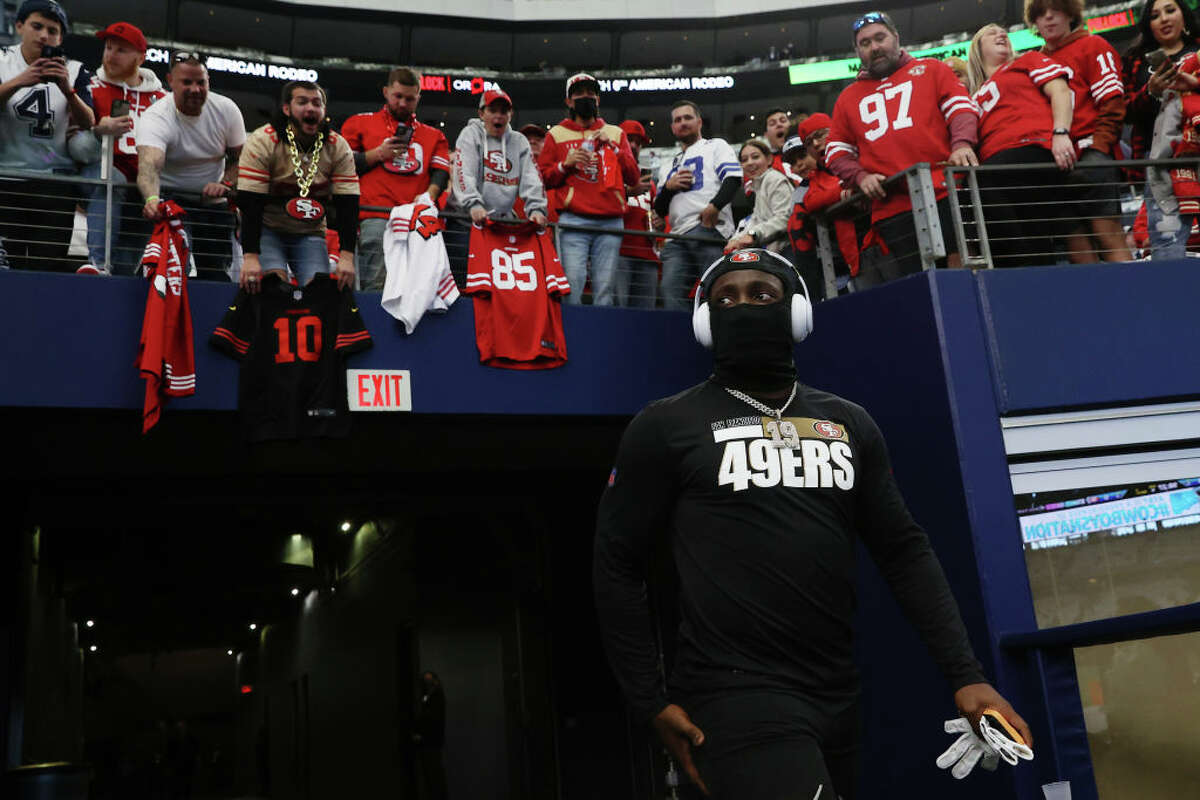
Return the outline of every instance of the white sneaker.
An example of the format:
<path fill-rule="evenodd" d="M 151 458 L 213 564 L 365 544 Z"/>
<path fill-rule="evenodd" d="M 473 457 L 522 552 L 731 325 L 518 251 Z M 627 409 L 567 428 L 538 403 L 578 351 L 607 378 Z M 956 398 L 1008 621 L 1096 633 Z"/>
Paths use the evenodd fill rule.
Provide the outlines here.
<path fill-rule="evenodd" d="M 77 269 L 76 274 L 109 276 L 110 274 L 108 270 L 101 266 L 99 266 L 88 263 L 81 266 Z"/>

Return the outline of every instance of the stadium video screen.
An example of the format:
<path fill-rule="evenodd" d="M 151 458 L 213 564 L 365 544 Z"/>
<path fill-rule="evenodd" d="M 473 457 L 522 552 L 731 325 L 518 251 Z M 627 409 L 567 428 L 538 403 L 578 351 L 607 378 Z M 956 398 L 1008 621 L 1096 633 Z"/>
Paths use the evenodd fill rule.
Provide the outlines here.
<path fill-rule="evenodd" d="M 1015 498 L 1038 626 L 1045 628 L 1177 606 L 1200 601 L 1200 477 L 1168 481 L 1021 494 Z"/>

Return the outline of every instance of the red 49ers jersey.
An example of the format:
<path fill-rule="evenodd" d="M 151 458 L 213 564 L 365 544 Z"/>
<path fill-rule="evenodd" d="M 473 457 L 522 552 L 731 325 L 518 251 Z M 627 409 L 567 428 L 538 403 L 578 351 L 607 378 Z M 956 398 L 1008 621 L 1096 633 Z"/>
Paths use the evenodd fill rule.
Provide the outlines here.
<path fill-rule="evenodd" d="M 1049 149 L 1051 145 L 1053 118 L 1049 99 L 1041 89 L 1049 80 L 1060 79 L 1070 82 L 1071 70 L 1039 52 L 1030 51 L 998 69 L 976 92 L 973 97 L 981 111 L 979 150 L 981 159 L 985 161 L 1002 151 L 1030 145 L 1036 145 Z"/>
<path fill-rule="evenodd" d="M 106 116 L 111 116 L 113 101 L 120 99 L 129 102 L 129 115 L 134 119 L 135 128 L 128 133 L 114 139 L 114 164 L 130 182 L 136 182 L 138 168 L 136 145 L 136 126 L 138 118 L 152 104 L 167 95 L 152 72 L 142 68 L 142 87 L 133 88 L 105 80 L 102 71 L 91 79 L 90 87 L 97 121 Z"/>
<path fill-rule="evenodd" d="M 831 164 L 840 157 L 856 157 L 863 168 L 871 172 L 890 176 L 921 162 L 936 164 L 946 160 L 950 153 L 949 121 L 958 114 L 978 114 L 978 109 L 951 69 L 941 62 L 930 59 L 913 59 L 885 79 L 861 78 L 842 91 L 835 104 L 832 125 L 826 147 L 826 163 Z M 912 209 L 907 188 L 901 183 L 890 187 L 887 197 L 873 203 L 872 221 L 887 218 Z M 933 178 L 938 199 L 945 197 L 944 174 L 935 168 Z"/>
<path fill-rule="evenodd" d="M 1049 54 L 1051 58 L 1069 68 L 1072 74 L 1069 84 L 1074 96 L 1073 118 L 1070 135 L 1080 149 L 1088 147 L 1097 124 L 1099 103 L 1111 97 L 1124 95 L 1120 58 L 1114 49 L 1103 37 L 1081 31 L 1069 36 L 1066 44 Z"/>
<path fill-rule="evenodd" d="M 560 366 L 568 360 L 561 316 L 561 297 L 571 291 L 548 232 L 531 224 L 512 226 L 489 223 L 486 227 L 472 226 L 465 293 L 473 295 L 478 350 L 482 364 L 513 369 L 544 369 Z"/>
<path fill-rule="evenodd" d="M 409 147 L 404 155 L 378 165 L 360 176 L 360 202 L 362 206 L 380 206 L 388 209 L 413 202 L 415 198 L 429 190 L 431 169 L 450 171 L 449 149 L 447 141 L 440 129 L 422 123 L 414 117 L 410 121 L 412 132 Z M 375 113 L 360 113 L 351 117 L 343 124 L 341 132 L 354 152 L 362 152 L 373 149 L 395 133 L 397 122 L 384 107 Z M 361 210 L 360 218 L 387 218 L 390 212 Z"/>

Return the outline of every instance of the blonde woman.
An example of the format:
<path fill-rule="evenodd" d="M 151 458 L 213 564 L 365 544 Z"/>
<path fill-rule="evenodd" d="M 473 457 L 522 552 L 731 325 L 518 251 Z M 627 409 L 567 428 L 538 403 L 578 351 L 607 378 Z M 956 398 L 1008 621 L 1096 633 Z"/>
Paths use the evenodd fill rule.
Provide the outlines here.
<path fill-rule="evenodd" d="M 742 146 L 739 156 L 744 178 L 748 180 L 755 197 L 753 211 L 723 248 L 726 253 L 746 247 L 763 247 L 774 252 L 780 252 L 786 242 L 787 223 L 794 205 L 792 201 L 793 186 L 783 173 L 772 168 L 773 155 L 766 141 L 759 139 L 751 139 Z"/>
<path fill-rule="evenodd" d="M 1070 135 L 1072 119 L 1072 93 L 1068 83 L 1071 71 L 1036 50 L 1015 58 L 1006 29 L 989 23 L 973 36 L 968 56 L 969 87 L 981 111 L 978 148 L 982 165 L 1055 163 L 1061 171 L 1070 170 L 1076 162 L 1076 150 Z M 1013 266 L 1053 263 L 1053 217 L 1060 202 L 1061 172 L 1043 169 L 979 172 L 989 239 L 995 266 Z"/>

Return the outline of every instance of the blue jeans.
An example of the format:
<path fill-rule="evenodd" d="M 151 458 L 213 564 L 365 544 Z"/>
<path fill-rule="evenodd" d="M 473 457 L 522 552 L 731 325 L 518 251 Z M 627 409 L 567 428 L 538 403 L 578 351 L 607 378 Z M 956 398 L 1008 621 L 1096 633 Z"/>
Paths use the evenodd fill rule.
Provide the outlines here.
<path fill-rule="evenodd" d="M 359 290 L 381 291 L 385 283 L 386 273 L 383 245 L 383 239 L 388 220 L 384 218 L 363 218 L 359 224 L 359 235 L 355 257 L 358 286 Z"/>
<path fill-rule="evenodd" d="M 112 274 L 133 275 L 142 254 L 139 244 L 140 237 L 131 243 L 131 228 L 146 227 L 123 225 L 123 220 L 141 219 L 136 193 L 132 199 L 134 204 L 127 207 L 126 202 L 132 188 L 123 173 L 113 167 L 113 207 L 111 219 L 111 247 L 110 270 Z M 87 245 L 89 262 L 97 267 L 105 264 L 106 190 L 104 186 L 84 185 L 82 189 L 86 200 L 87 232 Z M 82 171 L 82 176 L 88 178 L 100 178 L 100 163 L 86 165 Z M 123 226 L 126 230 L 125 241 L 121 237 Z"/>
<path fill-rule="evenodd" d="M 715 229 L 698 226 L 683 234 L 685 238 L 669 240 L 664 246 L 661 254 L 662 262 L 662 286 L 663 308 L 673 310 L 691 310 L 692 302 L 688 297 L 696 281 L 711 264 L 722 257 L 725 239 Z"/>
<path fill-rule="evenodd" d="M 326 273 L 330 271 L 328 250 L 324 236 L 320 234 L 299 235 L 278 233 L 264 227 L 261 234 L 259 259 L 263 273 L 273 270 L 283 271 L 286 275 L 289 266 L 301 287 L 306 286 L 317 273 Z"/>
<path fill-rule="evenodd" d="M 620 246 L 622 241 L 623 217 L 599 218 L 584 217 L 564 211 L 559 217 L 559 223 L 614 230 L 614 234 L 585 231 L 559 230 L 559 253 L 563 268 L 571 287 L 571 293 L 563 299 L 567 304 L 581 304 L 590 262 L 592 304 L 610 306 L 615 304 L 616 274 Z"/>
<path fill-rule="evenodd" d="M 1172 225 L 1172 220 L 1166 219 L 1153 194 L 1148 182 L 1143 193 L 1147 212 L 1147 224 L 1152 260 L 1181 259 L 1186 258 L 1186 247 L 1194 219 L 1191 215 L 1177 215 L 1174 221 L 1178 226 Z M 1174 230 L 1164 230 L 1159 226 L 1165 226 Z"/>
<path fill-rule="evenodd" d="M 616 278 L 617 284 L 617 294 L 620 305 L 627 307 L 654 308 L 656 304 L 658 283 L 658 262 L 647 259 L 621 255 L 619 259 L 619 266 Z"/>

